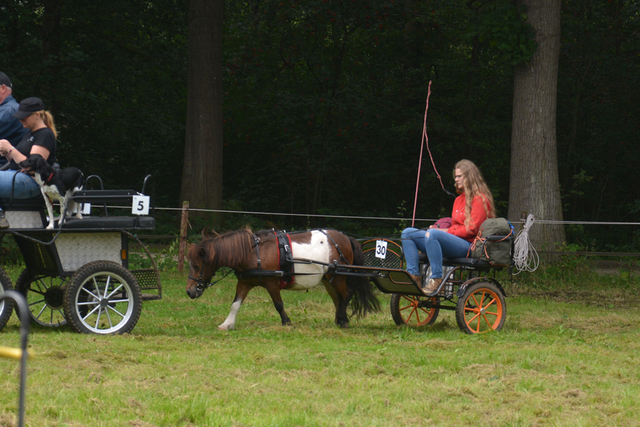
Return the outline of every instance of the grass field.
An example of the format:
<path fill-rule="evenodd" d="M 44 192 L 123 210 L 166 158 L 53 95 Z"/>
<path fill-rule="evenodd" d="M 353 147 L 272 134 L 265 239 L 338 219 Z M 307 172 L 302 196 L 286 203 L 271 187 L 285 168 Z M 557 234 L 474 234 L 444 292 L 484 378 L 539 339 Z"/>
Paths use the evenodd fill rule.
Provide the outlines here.
<path fill-rule="evenodd" d="M 282 294 L 293 326 L 283 328 L 265 290 L 254 290 L 243 305 L 234 331 L 223 332 L 216 329 L 228 313 L 235 289 L 230 278 L 206 291 L 200 300 L 189 300 L 184 291 L 184 275 L 163 272 L 164 300 L 145 303 L 138 325 L 130 335 L 108 337 L 76 334 L 66 327 L 59 330 L 33 328 L 29 343 L 38 356 L 29 361 L 26 419 L 29 426 L 420 426 L 443 425 L 551 426 L 640 426 L 640 301 L 637 297 L 640 279 L 616 271 L 613 276 L 565 277 L 529 277 L 525 282 L 507 283 L 507 319 L 503 331 L 473 337 L 458 330 L 453 312 L 441 313 L 435 325 L 414 329 L 395 326 L 388 309 L 389 295 L 379 295 L 384 311 L 352 323 L 350 329 L 342 330 L 333 325 L 334 310 L 329 296 L 319 287 L 307 293 L 287 292 Z M 15 425 L 19 379 L 18 362 L 0 358 L 0 426 Z M 0 334 L 0 345 L 19 346 L 18 322 L 15 316 Z"/>

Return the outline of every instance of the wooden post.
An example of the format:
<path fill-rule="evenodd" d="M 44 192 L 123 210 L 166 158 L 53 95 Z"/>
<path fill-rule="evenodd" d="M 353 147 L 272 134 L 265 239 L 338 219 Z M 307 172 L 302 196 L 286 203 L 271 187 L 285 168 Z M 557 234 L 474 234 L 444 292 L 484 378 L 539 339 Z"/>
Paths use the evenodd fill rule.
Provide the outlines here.
<path fill-rule="evenodd" d="M 187 227 L 188 221 L 189 201 L 183 201 L 182 213 L 180 233 L 179 253 L 178 260 L 178 269 L 181 274 L 184 268 L 184 261 L 186 249 L 187 239 Z"/>

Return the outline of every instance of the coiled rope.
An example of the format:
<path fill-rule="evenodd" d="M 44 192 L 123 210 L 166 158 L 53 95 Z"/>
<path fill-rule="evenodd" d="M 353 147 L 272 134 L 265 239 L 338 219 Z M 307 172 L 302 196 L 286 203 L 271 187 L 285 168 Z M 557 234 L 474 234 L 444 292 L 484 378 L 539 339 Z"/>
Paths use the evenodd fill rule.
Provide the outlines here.
<path fill-rule="evenodd" d="M 529 239 L 529 230 L 535 221 L 533 214 L 529 214 L 522 228 L 516 237 L 514 244 L 514 263 L 517 270 L 516 275 L 523 271 L 533 272 L 539 267 L 539 256 Z"/>

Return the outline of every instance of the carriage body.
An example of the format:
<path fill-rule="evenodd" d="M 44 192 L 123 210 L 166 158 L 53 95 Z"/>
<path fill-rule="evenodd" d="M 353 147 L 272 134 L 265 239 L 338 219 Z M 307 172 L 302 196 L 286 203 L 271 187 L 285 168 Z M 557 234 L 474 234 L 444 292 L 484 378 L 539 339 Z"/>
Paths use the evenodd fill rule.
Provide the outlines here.
<path fill-rule="evenodd" d="M 155 220 L 152 215 L 109 216 L 109 205 L 131 205 L 133 198 L 142 194 L 133 190 L 106 190 L 100 189 L 79 191 L 74 194 L 73 201 L 90 207 L 90 214 L 81 219 L 67 217 L 58 228 L 46 229 L 48 223 L 44 202 L 41 196 L 33 199 L 5 201 L 5 214 L 12 227 L 1 232 L 1 236 L 12 235 L 24 260 L 25 268 L 13 286 L 8 276 L 0 268 L 0 291 L 14 288 L 27 299 L 32 321 L 43 326 L 55 328 L 68 324 L 77 332 L 103 334 L 119 334 L 130 332 L 135 326 L 141 313 L 142 301 L 162 299 L 161 284 L 157 267 L 146 247 L 140 242 L 135 232 L 155 229 Z M 151 268 L 130 270 L 129 247 L 132 239 L 140 243 L 151 261 Z M 4 326 L 11 313 L 11 307 L 5 302 L 0 311 L 0 327 Z"/>
<path fill-rule="evenodd" d="M 402 247 L 394 241 L 386 239 L 373 239 L 363 243 L 365 258 L 365 267 L 356 268 L 363 274 L 368 274 L 372 281 L 381 292 L 391 294 L 390 310 L 396 325 L 422 326 L 435 323 L 440 310 L 454 310 L 456 314 L 456 322 L 462 331 L 472 334 L 501 330 L 506 318 L 505 290 L 495 277 L 495 272 L 503 268 L 476 258 L 463 258 L 443 259 L 443 279 L 439 292 L 433 296 L 426 296 L 421 289 L 422 283 L 417 285 L 403 268 Z M 428 280 L 430 273 L 429 261 L 425 254 L 420 254 L 420 269 L 422 280 Z M 510 240 L 513 260 L 513 236 L 492 236 L 496 241 Z"/>

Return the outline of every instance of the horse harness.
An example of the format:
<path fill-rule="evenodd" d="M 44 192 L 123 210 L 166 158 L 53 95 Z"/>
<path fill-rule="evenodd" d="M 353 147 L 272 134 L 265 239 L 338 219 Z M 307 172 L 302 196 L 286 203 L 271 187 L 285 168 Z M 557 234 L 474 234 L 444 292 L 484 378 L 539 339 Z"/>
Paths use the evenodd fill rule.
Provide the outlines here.
<path fill-rule="evenodd" d="M 280 277 L 280 286 L 282 290 L 296 279 L 293 272 L 294 264 L 317 264 L 327 266 L 331 270 L 328 274 L 332 274 L 338 261 L 331 264 L 305 259 L 295 259 L 292 252 L 290 234 L 283 230 L 278 230 L 272 229 L 274 236 L 277 240 L 277 245 L 279 265 L 279 270 L 263 270 L 261 266 L 260 248 L 261 239 L 254 234 L 257 262 L 258 268 L 241 271 L 235 271 L 238 278 L 245 276 L 262 278 L 260 277 Z M 340 249 L 338 244 L 323 230 L 317 229 L 322 232 L 333 245 L 340 257 L 341 262 L 347 264 L 346 258 Z M 318 273 L 297 273 L 297 275 L 315 275 Z"/>
<path fill-rule="evenodd" d="M 204 268 L 201 268 L 198 278 L 195 278 L 188 274 L 188 279 L 192 280 L 197 282 L 196 290 L 201 293 L 207 288 L 211 287 L 225 278 L 234 270 L 230 268 L 222 277 L 217 280 L 213 282 L 210 281 L 206 283 L 203 283 L 203 278 Z"/>

